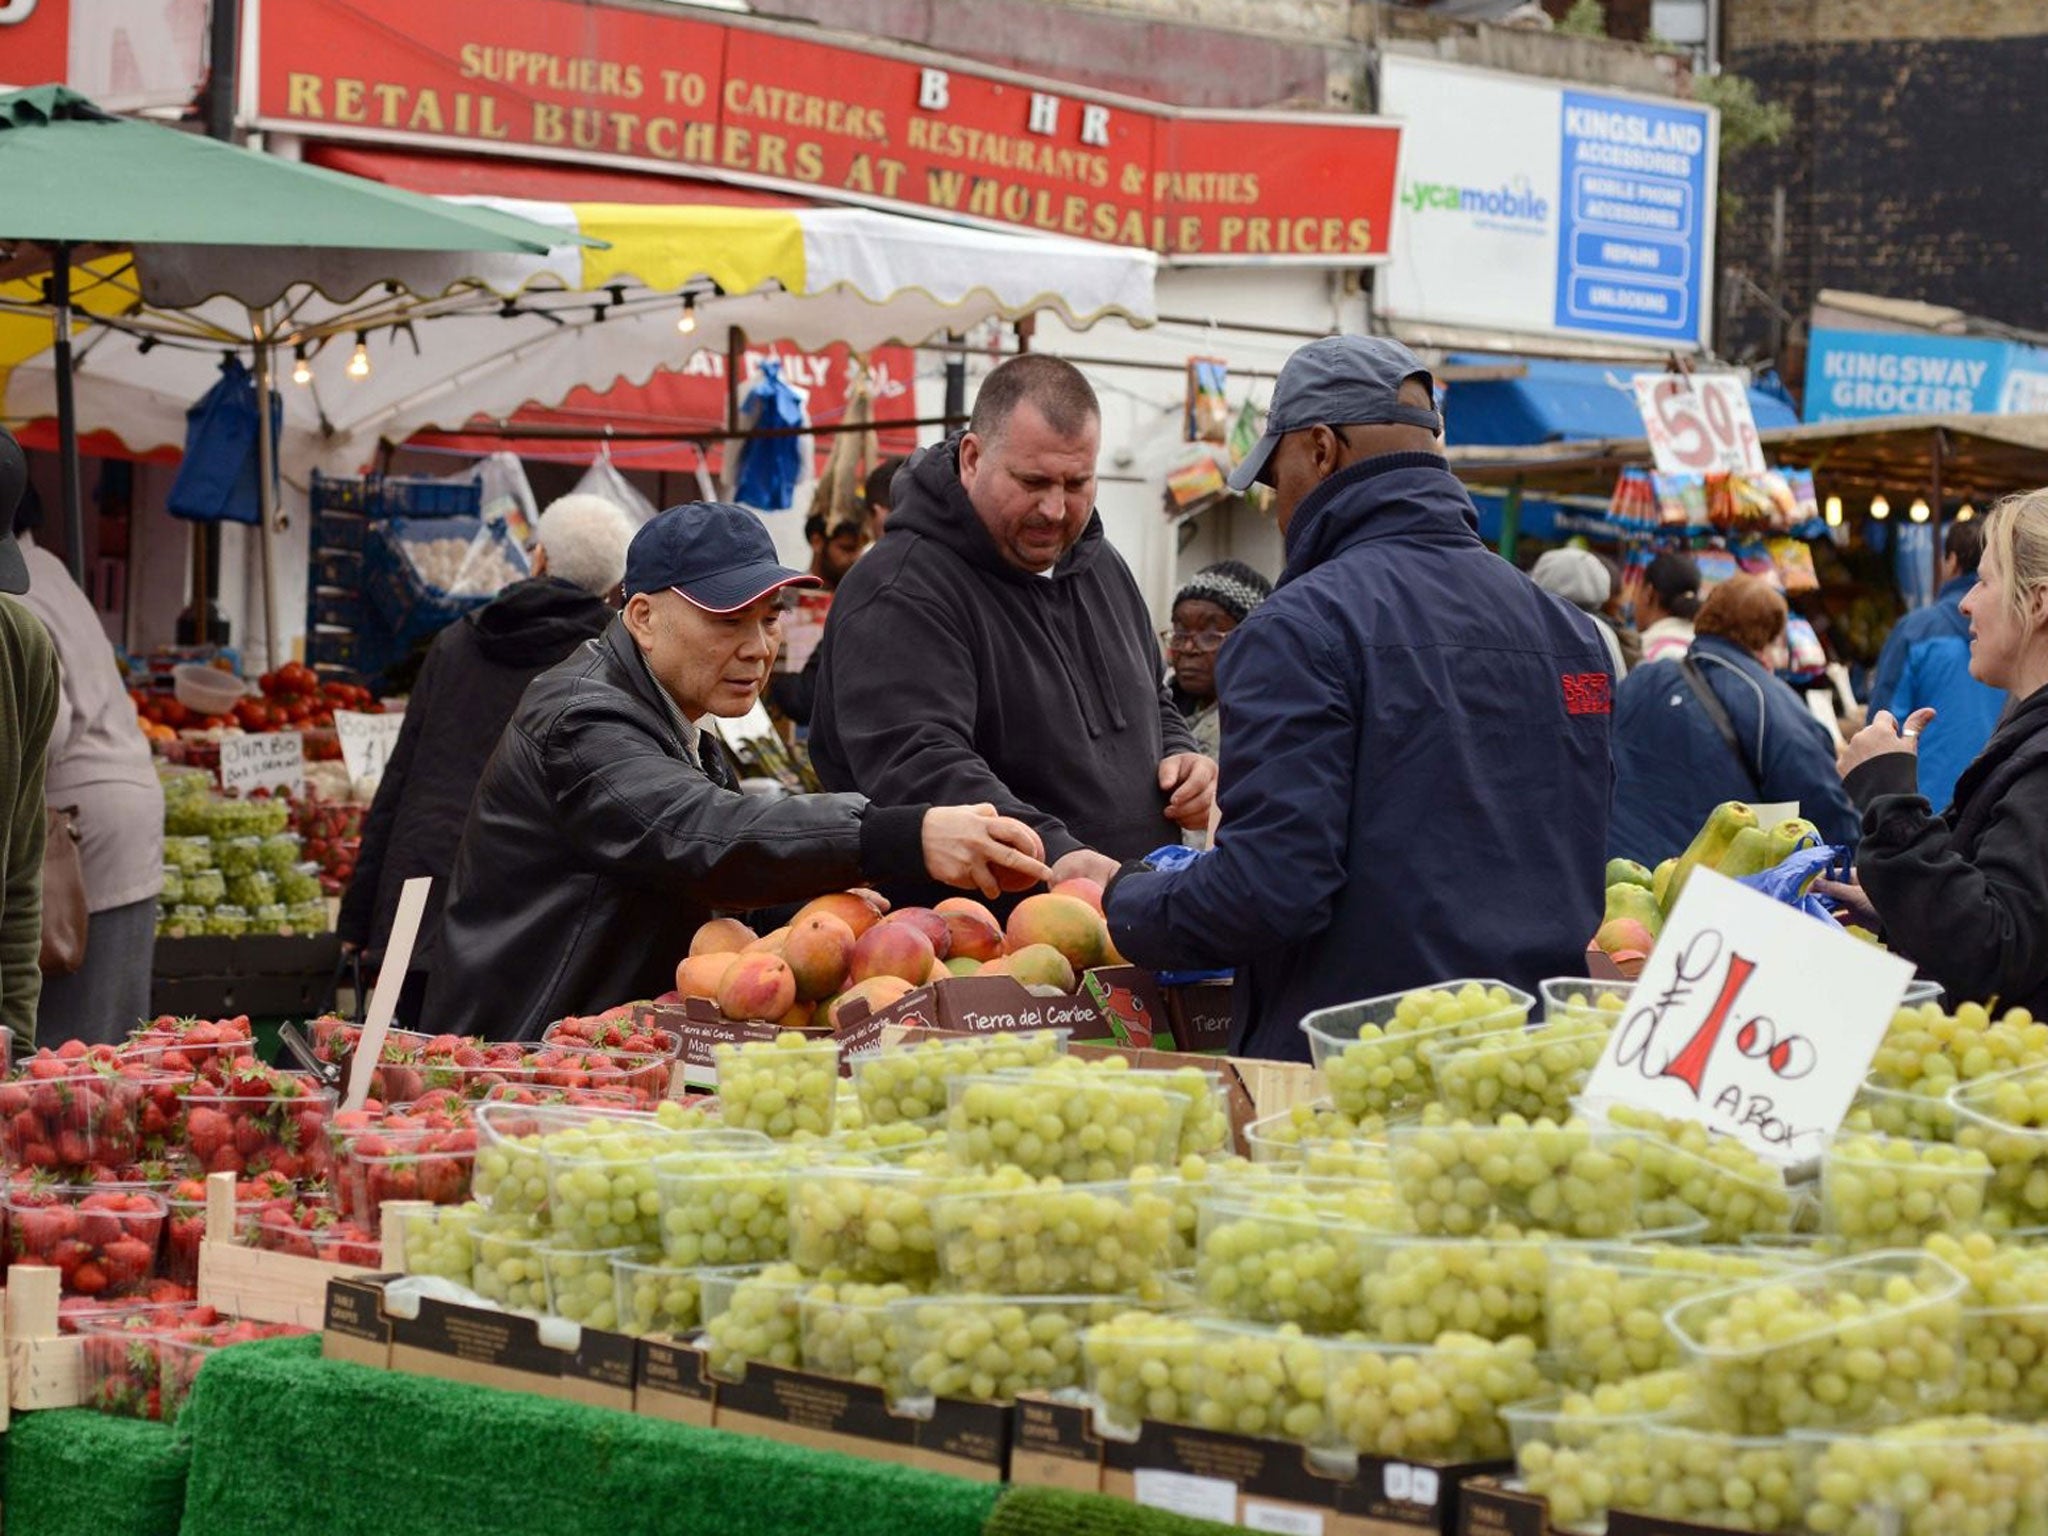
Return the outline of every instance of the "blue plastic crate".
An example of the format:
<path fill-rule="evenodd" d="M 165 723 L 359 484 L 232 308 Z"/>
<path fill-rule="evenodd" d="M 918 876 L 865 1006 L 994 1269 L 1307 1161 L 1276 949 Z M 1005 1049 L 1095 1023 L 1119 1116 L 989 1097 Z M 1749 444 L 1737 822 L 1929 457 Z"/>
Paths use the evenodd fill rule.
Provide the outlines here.
<path fill-rule="evenodd" d="M 317 549 L 361 551 L 365 546 L 369 520 L 360 514 L 321 509 L 314 512 L 312 545 Z"/>
<path fill-rule="evenodd" d="M 476 518 L 482 511 L 481 485 L 430 480 L 388 477 L 377 482 L 377 510 L 384 518 Z"/>
<path fill-rule="evenodd" d="M 370 511 L 375 503 L 374 479 L 325 476 L 315 469 L 311 477 L 309 497 L 312 510 L 316 513 L 329 510 L 362 513 Z"/>

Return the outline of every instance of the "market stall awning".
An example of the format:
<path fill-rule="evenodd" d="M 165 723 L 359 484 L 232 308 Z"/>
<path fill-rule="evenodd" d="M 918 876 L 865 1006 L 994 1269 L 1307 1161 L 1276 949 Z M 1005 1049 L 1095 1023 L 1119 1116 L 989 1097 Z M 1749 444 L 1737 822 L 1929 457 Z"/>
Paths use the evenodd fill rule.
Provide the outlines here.
<path fill-rule="evenodd" d="M 1454 352 L 1448 360 L 1454 366 L 1512 365 L 1501 376 L 1452 385 L 1447 394 L 1446 423 L 1449 440 L 1454 446 L 1531 444 L 1627 437 L 1641 433 L 1641 419 L 1629 380 L 1643 367 Z M 1759 430 L 1798 425 L 1798 414 L 1780 398 L 1752 387 L 1748 392 L 1753 417 Z"/>
<path fill-rule="evenodd" d="M 1981 508 L 2011 492 L 2048 485 L 2048 415 L 1977 415 L 1942 417 L 1899 417 L 1812 424 L 1762 431 L 1763 456 L 1773 464 L 1813 469 L 1823 495 L 1841 495 L 1850 508 L 1874 495 L 1931 494 L 1937 474 L 1945 502 L 1971 501 Z M 1651 463 L 1649 444 L 1639 436 L 1548 444 L 1518 449 L 1487 446 L 1452 448 L 1452 468 L 1470 485 L 1502 489 L 1520 485 L 1528 495 L 1608 496 L 1620 468 Z"/>
<path fill-rule="evenodd" d="M 441 197 L 503 197 L 559 202 L 624 202 L 705 204 L 762 208 L 812 207 L 817 201 L 783 192 L 693 177 L 531 160 L 316 142 L 306 145 L 305 162 L 416 192 Z"/>
<path fill-rule="evenodd" d="M 271 337 L 307 353 L 309 384 L 285 387 L 284 463 L 356 465 L 378 442 L 560 402 L 579 386 L 602 391 L 620 380 L 639 384 L 707 347 L 723 351 L 735 329 L 751 342 L 783 341 L 812 351 L 840 341 L 861 351 L 1051 309 L 1078 328 L 1112 316 L 1143 324 L 1153 320 L 1156 259 L 1148 252 L 1053 237 L 988 231 L 865 210 L 603 203 L 556 204 L 490 201 L 490 210 L 540 221 L 562 232 L 546 254 L 462 256 L 239 252 L 231 272 L 217 262 L 153 259 L 145 269 L 109 272 L 83 298 L 102 320 L 80 339 L 80 423 L 116 433 L 134 451 L 183 441 L 185 408 L 210 385 L 221 351 L 247 348 L 248 317 L 243 297 L 299 276 L 291 300 L 270 313 Z M 47 318 L 0 315 L 0 419 L 37 419 L 53 410 Z M 349 369 L 359 338 L 366 368 Z"/>

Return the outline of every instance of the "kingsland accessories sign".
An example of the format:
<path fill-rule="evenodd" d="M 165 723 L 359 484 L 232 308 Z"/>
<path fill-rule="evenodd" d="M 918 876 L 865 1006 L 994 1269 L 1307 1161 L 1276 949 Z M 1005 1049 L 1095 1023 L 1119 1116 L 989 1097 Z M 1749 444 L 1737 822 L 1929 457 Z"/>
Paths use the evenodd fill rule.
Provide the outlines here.
<path fill-rule="evenodd" d="M 1685 348 L 1705 345 L 1710 316 L 1718 118 L 1710 107 L 1566 87 L 1558 83 L 1393 55 L 1381 64 L 1381 109 L 1406 127 L 1389 266 L 1377 290 L 1379 312 L 1389 320 L 1543 335 L 1613 338 Z"/>

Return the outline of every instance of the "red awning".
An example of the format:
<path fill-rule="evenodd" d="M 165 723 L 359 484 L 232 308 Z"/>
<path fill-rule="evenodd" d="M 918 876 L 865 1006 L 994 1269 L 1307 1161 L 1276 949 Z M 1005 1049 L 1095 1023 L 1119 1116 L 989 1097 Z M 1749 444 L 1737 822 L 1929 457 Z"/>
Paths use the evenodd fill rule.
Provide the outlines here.
<path fill-rule="evenodd" d="M 428 195 L 501 197 L 563 202 L 679 203 L 759 208 L 815 207 L 811 199 L 701 179 L 559 165 L 548 162 L 319 143 L 306 146 L 306 162 Z"/>

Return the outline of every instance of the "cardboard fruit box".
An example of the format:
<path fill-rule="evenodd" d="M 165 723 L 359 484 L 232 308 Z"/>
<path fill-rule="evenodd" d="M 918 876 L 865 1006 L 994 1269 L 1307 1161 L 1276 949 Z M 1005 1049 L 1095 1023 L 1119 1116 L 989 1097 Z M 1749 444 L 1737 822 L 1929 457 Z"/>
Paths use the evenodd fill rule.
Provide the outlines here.
<path fill-rule="evenodd" d="M 1326 1536 L 1458 1536 L 1462 1485 L 1473 1476 L 1502 1468 L 1500 1463 L 1458 1464 L 1412 1463 L 1360 1455 L 1355 1470 L 1340 1473 L 1319 1468 L 1299 1444 L 1147 1421 L 1130 1441 L 1099 1436 L 1087 1405 L 1059 1398 L 1027 1395 L 1017 1403 L 1010 1481 L 1091 1492 L 1220 1522 L 1268 1530 L 1319 1530 Z"/>

